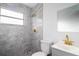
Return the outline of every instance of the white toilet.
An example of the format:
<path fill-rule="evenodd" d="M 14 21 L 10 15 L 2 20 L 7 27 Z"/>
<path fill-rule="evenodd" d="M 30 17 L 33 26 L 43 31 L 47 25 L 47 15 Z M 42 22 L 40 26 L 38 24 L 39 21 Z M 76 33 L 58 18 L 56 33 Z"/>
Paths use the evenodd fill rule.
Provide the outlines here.
<path fill-rule="evenodd" d="M 50 54 L 51 48 L 50 50 L 52 43 L 53 42 L 46 40 L 41 40 L 41 51 L 35 52 L 37 53 L 32 54 L 32 56 L 48 56 L 46 55 Z"/>

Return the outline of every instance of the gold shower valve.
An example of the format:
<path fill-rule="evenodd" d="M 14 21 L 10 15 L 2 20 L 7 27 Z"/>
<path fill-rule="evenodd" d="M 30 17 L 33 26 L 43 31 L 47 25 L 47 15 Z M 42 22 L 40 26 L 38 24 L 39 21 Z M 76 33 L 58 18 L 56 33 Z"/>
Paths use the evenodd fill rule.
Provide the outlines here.
<path fill-rule="evenodd" d="M 35 28 L 33 28 L 33 32 L 37 32 L 37 29 Z"/>

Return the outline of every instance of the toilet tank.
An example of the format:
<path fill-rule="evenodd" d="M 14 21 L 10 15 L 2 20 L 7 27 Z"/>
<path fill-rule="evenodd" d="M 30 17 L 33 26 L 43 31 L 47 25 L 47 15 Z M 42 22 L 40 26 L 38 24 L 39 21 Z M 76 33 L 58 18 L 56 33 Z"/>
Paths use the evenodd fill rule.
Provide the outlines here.
<path fill-rule="evenodd" d="M 41 40 L 41 48 L 42 52 L 47 53 L 45 54 L 49 54 L 51 50 L 50 47 L 51 49 L 52 42 L 47 40 Z"/>

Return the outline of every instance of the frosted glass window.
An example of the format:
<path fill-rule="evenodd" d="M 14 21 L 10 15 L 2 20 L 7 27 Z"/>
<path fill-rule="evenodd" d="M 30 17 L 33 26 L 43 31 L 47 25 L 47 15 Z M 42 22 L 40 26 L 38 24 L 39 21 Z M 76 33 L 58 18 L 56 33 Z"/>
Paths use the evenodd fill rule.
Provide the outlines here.
<path fill-rule="evenodd" d="M 10 18 L 2 16 L 0 18 L 0 23 L 12 24 L 23 25 L 23 20 L 13 19 L 15 18 Z"/>
<path fill-rule="evenodd" d="M 23 25 L 23 14 L 21 13 L 16 12 L 9 10 L 1 8 L 0 23 L 11 24 L 19 25 Z"/>
<path fill-rule="evenodd" d="M 21 13 L 16 12 L 9 10 L 1 8 L 1 15 L 4 15 L 14 17 L 23 19 L 23 14 Z"/>

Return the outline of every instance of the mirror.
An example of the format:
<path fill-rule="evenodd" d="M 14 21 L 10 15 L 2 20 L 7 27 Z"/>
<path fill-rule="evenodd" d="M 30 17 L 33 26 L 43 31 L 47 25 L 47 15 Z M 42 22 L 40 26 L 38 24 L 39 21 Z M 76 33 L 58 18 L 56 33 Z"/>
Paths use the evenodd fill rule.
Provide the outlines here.
<path fill-rule="evenodd" d="M 79 4 L 74 5 L 72 6 L 59 11 L 58 11 L 57 15 L 58 19 L 58 31 L 61 32 L 79 32 Z"/>

